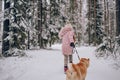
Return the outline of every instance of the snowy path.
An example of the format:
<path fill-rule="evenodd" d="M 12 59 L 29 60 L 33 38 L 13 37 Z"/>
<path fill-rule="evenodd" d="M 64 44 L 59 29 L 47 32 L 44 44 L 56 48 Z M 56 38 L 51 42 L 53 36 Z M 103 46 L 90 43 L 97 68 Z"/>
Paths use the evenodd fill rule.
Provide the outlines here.
<path fill-rule="evenodd" d="M 10 57 L 5 59 L 1 59 L 0 62 L 0 80 L 65 80 L 65 75 L 63 71 L 63 57 L 61 53 L 61 50 L 60 45 L 56 45 L 52 46 L 52 49 L 48 50 L 35 50 L 27 51 L 28 57 L 20 57 L 22 58 L 14 57 Z M 80 57 L 89 57 L 91 61 L 90 63 L 90 67 L 88 69 L 88 73 L 86 79 L 87 80 L 120 80 L 120 75 L 119 77 L 120 71 L 120 70 L 116 70 L 111 67 L 110 66 L 110 61 L 98 60 L 94 57 L 94 52 L 95 48 L 93 47 L 79 47 L 77 49 L 79 53 Z M 78 61 L 77 55 L 75 53 L 74 56 L 74 63 L 77 63 Z"/>

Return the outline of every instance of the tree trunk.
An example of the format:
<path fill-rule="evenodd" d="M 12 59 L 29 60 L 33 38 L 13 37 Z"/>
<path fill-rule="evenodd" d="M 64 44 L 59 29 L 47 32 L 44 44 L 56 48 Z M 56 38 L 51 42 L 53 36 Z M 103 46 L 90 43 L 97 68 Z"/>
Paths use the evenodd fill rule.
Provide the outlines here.
<path fill-rule="evenodd" d="M 109 37 L 109 26 L 110 28 L 109 23 L 110 25 L 109 20 L 109 4 L 108 0 L 106 0 L 107 10 L 107 34 Z"/>
<path fill-rule="evenodd" d="M 43 48 L 43 44 L 42 33 L 42 0 L 38 0 L 38 39 L 39 47 L 42 48 Z"/>
<path fill-rule="evenodd" d="M 94 0 L 94 32 L 95 30 L 94 39 L 94 45 L 96 45 L 97 40 L 96 42 L 97 37 L 96 33 L 97 33 L 96 31 L 97 23 L 96 24 L 97 20 L 96 14 L 97 16 L 96 11 L 96 6 L 97 2 L 98 1 Z"/>
<path fill-rule="evenodd" d="M 1 46 L 2 36 L 2 16 L 0 16 L 0 44 Z M 2 5 L 3 1 L 1 0 L 0 1 L 0 15 L 2 12 Z"/>
<path fill-rule="evenodd" d="M 104 25 L 104 29 L 106 33 L 108 28 L 107 27 L 107 17 L 106 10 L 107 6 L 106 8 L 107 4 L 106 6 L 106 0 L 104 0 L 104 21 L 103 19 Z"/>
<path fill-rule="evenodd" d="M 116 0 L 116 19 L 117 25 L 116 32 L 116 36 L 119 36 L 120 34 L 120 0 Z"/>
<path fill-rule="evenodd" d="M 91 0 L 88 0 L 89 11 L 88 16 L 88 21 L 89 19 L 88 25 L 89 29 L 88 27 L 88 34 L 89 40 L 88 38 L 89 42 L 88 40 L 90 46 L 91 41 L 90 38 L 91 40 L 90 34 L 91 34 L 90 30 L 92 29 L 90 28 L 91 22 Z"/>
<path fill-rule="evenodd" d="M 27 42 L 28 46 L 27 44 L 27 49 L 30 49 L 30 31 L 27 31 L 28 37 L 28 44 Z"/>
<path fill-rule="evenodd" d="M 9 19 L 6 19 L 3 23 L 3 31 L 2 44 L 2 52 L 3 56 L 6 56 L 7 58 L 8 54 L 7 56 L 8 52 L 7 52 L 9 49 L 9 40 L 5 40 L 9 34 L 8 35 L 10 22 Z M 4 0 L 4 10 L 8 9 L 9 8 L 10 8 L 10 1 L 8 2 L 5 1 L 7 0 Z M 4 17 L 7 17 L 9 14 L 9 10 L 7 10 L 5 14 L 4 13 Z"/>

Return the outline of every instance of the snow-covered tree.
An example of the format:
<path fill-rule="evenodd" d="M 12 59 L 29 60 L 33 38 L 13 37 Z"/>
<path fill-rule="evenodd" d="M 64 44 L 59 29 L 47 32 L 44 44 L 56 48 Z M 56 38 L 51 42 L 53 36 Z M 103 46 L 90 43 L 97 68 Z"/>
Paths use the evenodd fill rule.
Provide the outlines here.
<path fill-rule="evenodd" d="M 88 0 L 88 5 L 89 9 L 88 16 L 89 23 L 88 24 L 88 28 L 86 29 L 88 34 L 88 40 L 89 44 L 99 45 L 99 44 L 103 42 L 102 40 L 105 35 L 105 33 L 103 29 L 103 23 L 102 25 L 103 21 L 102 18 L 103 20 L 103 9 L 102 4 L 103 6 L 102 1 L 103 0 L 90 0 L 89 2 Z"/>
<path fill-rule="evenodd" d="M 117 4 L 114 0 L 107 0 L 105 1 L 104 2 L 104 11 L 105 9 L 104 14 L 104 23 L 103 28 L 106 35 L 103 39 L 103 41 L 98 47 L 96 51 L 96 56 L 99 57 L 106 57 L 104 58 L 112 57 L 112 59 L 117 60 L 119 61 L 120 55 L 120 50 L 119 52 L 120 48 L 120 38 L 118 28 L 119 30 L 119 26 L 116 27 L 116 20 L 118 23 L 119 19 L 118 21 L 119 16 L 118 15 L 120 14 L 118 14 L 120 10 L 119 9 L 119 8 L 115 6 L 120 2 L 118 0 Z M 117 36 L 116 34 L 117 31 Z"/>
<path fill-rule="evenodd" d="M 27 27 L 26 27 L 23 19 L 25 18 L 25 13 L 24 15 L 25 11 L 23 10 L 26 10 L 27 6 L 25 6 L 25 2 L 24 2 L 20 0 L 15 1 L 17 0 L 6 1 L 6 0 L 4 1 L 5 5 L 5 9 L 6 13 L 4 14 L 6 19 L 5 18 L 4 24 L 3 31 L 4 29 L 3 34 L 3 44 L 2 49 L 3 49 L 2 51 L 4 52 L 2 52 L 4 56 L 17 55 L 21 55 L 19 54 L 23 52 L 21 50 L 27 49 L 26 48 L 26 43 L 27 45 L 26 41 L 26 37 L 27 37 L 26 33 Z M 7 45 L 7 49 L 5 48 Z M 6 16 L 7 11 L 8 13 Z M 6 33 L 6 37 L 5 35 Z"/>

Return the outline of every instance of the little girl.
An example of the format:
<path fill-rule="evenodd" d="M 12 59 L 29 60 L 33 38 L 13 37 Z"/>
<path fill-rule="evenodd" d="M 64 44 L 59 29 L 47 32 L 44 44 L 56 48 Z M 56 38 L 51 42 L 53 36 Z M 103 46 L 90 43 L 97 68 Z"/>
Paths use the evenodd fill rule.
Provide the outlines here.
<path fill-rule="evenodd" d="M 73 30 L 72 26 L 68 21 L 65 26 L 60 30 L 59 34 L 59 38 L 62 39 L 62 52 L 64 56 L 64 71 L 65 73 L 68 68 L 68 60 L 70 64 L 71 62 L 72 64 L 73 57 L 72 59 L 73 48 L 75 47 L 74 42 L 75 42 L 74 37 L 74 28 Z"/>

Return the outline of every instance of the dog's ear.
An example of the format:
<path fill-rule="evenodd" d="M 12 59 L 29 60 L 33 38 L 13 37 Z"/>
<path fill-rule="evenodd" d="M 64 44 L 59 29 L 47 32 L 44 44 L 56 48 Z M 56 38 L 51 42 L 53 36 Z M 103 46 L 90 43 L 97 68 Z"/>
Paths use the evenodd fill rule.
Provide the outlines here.
<path fill-rule="evenodd" d="M 82 59 L 79 59 L 79 63 L 81 60 Z"/>
<path fill-rule="evenodd" d="M 88 62 L 90 60 L 88 57 Z"/>

